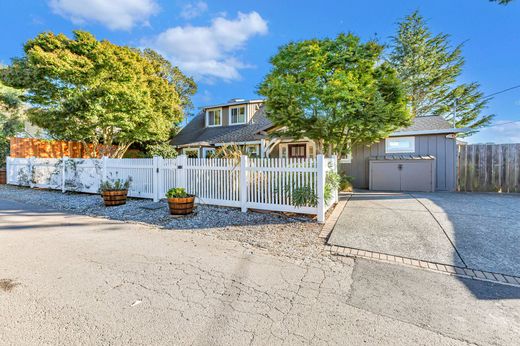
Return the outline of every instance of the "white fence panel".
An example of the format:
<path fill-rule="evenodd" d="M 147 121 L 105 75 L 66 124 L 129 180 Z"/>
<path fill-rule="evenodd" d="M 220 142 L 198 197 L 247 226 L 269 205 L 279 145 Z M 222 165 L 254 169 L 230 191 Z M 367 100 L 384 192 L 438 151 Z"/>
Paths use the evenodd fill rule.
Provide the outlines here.
<path fill-rule="evenodd" d="M 35 158 L 31 159 L 32 173 L 31 186 L 36 187 L 43 188 L 60 189 L 62 185 L 62 175 L 63 171 L 62 169 L 63 163 L 63 159 L 47 158 Z"/>
<path fill-rule="evenodd" d="M 102 176 L 102 160 L 95 159 L 65 158 L 65 173 L 64 190 L 67 191 L 83 192 L 88 193 L 98 193 Z"/>
<path fill-rule="evenodd" d="M 305 195 L 309 196 L 317 194 L 317 172 L 316 160 L 312 159 L 261 158 L 250 159 L 247 168 L 248 183 L 247 184 L 247 207 L 251 208 L 294 212 L 316 214 L 316 207 L 312 205 L 295 207 L 295 200 L 298 196 Z"/>
<path fill-rule="evenodd" d="M 160 175 L 162 178 L 159 185 L 159 198 L 163 198 L 168 190 L 176 187 L 180 187 L 180 183 L 178 181 L 178 168 L 179 164 L 177 159 L 164 159 L 162 162 L 162 166 L 159 167 L 160 171 Z"/>
<path fill-rule="evenodd" d="M 131 178 L 132 182 L 128 194 L 131 197 L 154 198 L 154 175 L 158 175 L 157 172 L 154 172 L 153 159 L 105 159 L 106 168 L 105 169 L 106 175 L 105 179 L 111 180 L 115 180 L 119 179 L 124 180 Z"/>
<path fill-rule="evenodd" d="M 198 203 L 236 207 L 240 207 L 240 165 L 239 161 L 228 159 L 223 159 L 187 158 L 185 167 L 186 181 L 186 192 L 196 195 Z"/>
<path fill-rule="evenodd" d="M 32 172 L 30 160 L 29 158 L 13 158 L 7 157 L 6 161 L 7 167 L 6 175 L 7 183 L 8 184 L 18 185 L 23 186 L 28 186 L 32 185 Z"/>
<path fill-rule="evenodd" d="M 314 159 L 260 158 L 250 159 L 244 156 L 240 160 L 228 159 L 197 159 L 180 156 L 175 159 L 164 159 L 157 157 L 150 159 L 69 159 L 35 159 L 7 158 L 7 179 L 9 184 L 92 193 L 98 193 L 100 184 L 102 180 L 132 179 L 129 196 L 158 200 L 164 198 L 166 191 L 174 187 L 182 187 L 197 197 L 197 203 L 236 207 L 241 207 L 244 212 L 247 208 L 313 214 L 318 215 L 318 221 L 323 223 L 326 211 L 337 201 L 337 191 L 332 191 L 332 198 L 325 199 L 325 190 L 327 172 L 337 172 L 337 158 L 325 159 L 321 155 Z"/>

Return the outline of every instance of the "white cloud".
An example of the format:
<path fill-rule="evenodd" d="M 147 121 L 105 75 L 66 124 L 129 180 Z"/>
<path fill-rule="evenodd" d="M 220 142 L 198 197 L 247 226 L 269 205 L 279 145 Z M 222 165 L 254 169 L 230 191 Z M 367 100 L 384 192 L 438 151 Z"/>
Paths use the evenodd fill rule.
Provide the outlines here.
<path fill-rule="evenodd" d="M 520 143 L 520 120 L 503 120 L 496 122 L 489 127 L 485 128 L 481 130 L 476 134 L 464 139 L 471 143 Z"/>
<path fill-rule="evenodd" d="M 199 1 L 194 3 L 189 3 L 183 6 L 181 11 L 180 16 L 185 19 L 192 19 L 197 17 L 207 11 L 208 7 L 207 3 L 203 1 Z"/>
<path fill-rule="evenodd" d="M 184 71 L 200 79 L 211 80 L 217 78 L 228 80 L 240 79 L 239 70 L 250 66 L 238 59 L 237 52 L 244 48 L 245 43 L 253 36 L 266 34 L 268 30 L 267 22 L 256 12 L 244 13 L 239 12 L 236 19 L 228 19 L 222 16 L 215 18 L 209 26 L 179 26 L 168 29 L 152 39 L 144 43 L 161 52 Z"/>
<path fill-rule="evenodd" d="M 49 4 L 53 12 L 66 18 L 77 24 L 81 24 L 92 21 L 98 22 L 113 30 L 128 30 L 137 24 L 142 24 L 147 25 L 149 17 L 157 13 L 159 8 L 155 0 L 84 0 L 80 1 L 76 0 L 50 0 Z"/>

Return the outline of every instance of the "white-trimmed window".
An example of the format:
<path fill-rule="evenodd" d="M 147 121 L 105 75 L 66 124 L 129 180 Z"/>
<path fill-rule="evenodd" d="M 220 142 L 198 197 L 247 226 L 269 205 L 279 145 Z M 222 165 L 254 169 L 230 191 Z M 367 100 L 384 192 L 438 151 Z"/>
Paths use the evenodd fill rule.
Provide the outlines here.
<path fill-rule="evenodd" d="M 207 110 L 206 113 L 206 126 L 208 127 L 212 127 L 221 126 L 222 124 L 222 110 L 220 107 L 219 109 L 215 109 Z"/>
<path fill-rule="evenodd" d="M 199 149 L 197 148 L 184 148 L 183 150 L 183 154 L 187 156 L 189 158 L 198 158 L 199 156 Z"/>
<path fill-rule="evenodd" d="M 259 145 L 255 145 L 257 144 L 253 145 L 246 145 L 245 150 L 246 154 L 251 157 L 255 157 L 254 158 L 261 156 L 259 154 Z"/>
<path fill-rule="evenodd" d="M 241 106 L 230 107 L 229 112 L 229 124 L 232 125 L 245 124 L 246 122 L 246 106 L 245 105 Z"/>
<path fill-rule="evenodd" d="M 216 150 L 215 148 L 203 148 L 203 158 L 209 158 L 213 156 L 215 154 Z"/>
<path fill-rule="evenodd" d="M 385 152 L 389 154 L 396 153 L 415 153 L 415 137 L 392 137 L 385 139 Z"/>

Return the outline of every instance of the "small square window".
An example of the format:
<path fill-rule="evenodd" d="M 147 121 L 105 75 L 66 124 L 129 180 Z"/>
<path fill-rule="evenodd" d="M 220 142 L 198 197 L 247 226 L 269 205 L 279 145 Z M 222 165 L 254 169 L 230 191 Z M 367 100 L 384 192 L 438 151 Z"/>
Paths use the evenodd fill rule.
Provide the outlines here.
<path fill-rule="evenodd" d="M 210 158 L 214 157 L 215 153 L 216 153 L 216 149 L 214 148 L 203 148 L 203 157 L 206 158 Z"/>
<path fill-rule="evenodd" d="M 395 137 L 393 138 L 387 138 L 385 141 L 385 153 L 415 153 L 415 137 Z"/>
<path fill-rule="evenodd" d="M 230 108 L 230 124 L 233 125 L 240 124 L 244 124 L 246 121 L 246 110 L 245 106 L 240 106 L 242 107 L 236 107 Z"/>
<path fill-rule="evenodd" d="M 206 113 L 206 118 L 207 126 L 221 126 L 222 122 L 221 115 L 221 109 L 215 109 L 213 110 L 208 110 Z"/>

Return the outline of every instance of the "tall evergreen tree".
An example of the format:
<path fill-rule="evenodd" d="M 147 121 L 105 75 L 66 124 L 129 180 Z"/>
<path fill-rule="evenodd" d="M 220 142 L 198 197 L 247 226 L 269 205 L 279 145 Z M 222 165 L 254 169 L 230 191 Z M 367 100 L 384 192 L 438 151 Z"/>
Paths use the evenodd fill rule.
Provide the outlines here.
<path fill-rule="evenodd" d="M 456 127 L 468 127 L 475 131 L 479 128 L 488 125 L 494 115 L 481 115 L 489 100 L 485 98 L 478 83 L 457 84 L 457 79 L 461 74 L 464 63 L 461 49 L 462 45 L 452 47 L 449 42 L 449 35 L 441 33 L 434 36 L 428 28 L 423 17 L 416 11 L 399 23 L 397 35 L 392 38 L 391 50 L 389 61 L 397 71 L 404 84 L 408 99 L 408 105 L 413 116 L 441 115 L 451 122 L 456 114 Z"/>

